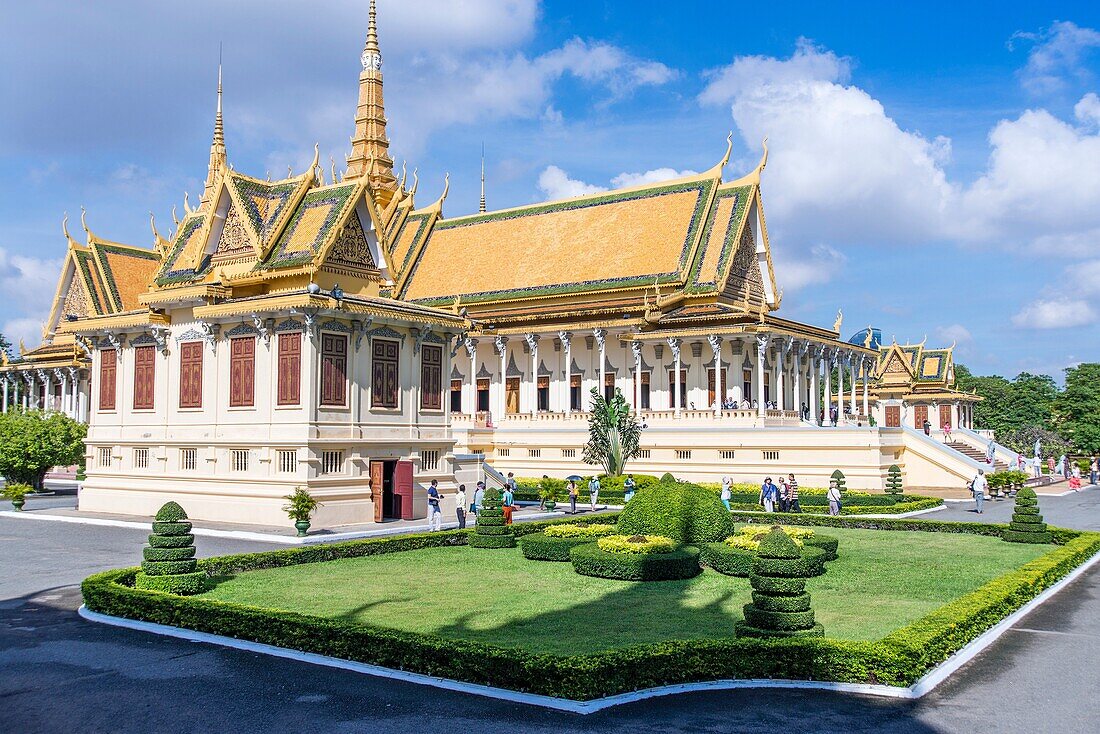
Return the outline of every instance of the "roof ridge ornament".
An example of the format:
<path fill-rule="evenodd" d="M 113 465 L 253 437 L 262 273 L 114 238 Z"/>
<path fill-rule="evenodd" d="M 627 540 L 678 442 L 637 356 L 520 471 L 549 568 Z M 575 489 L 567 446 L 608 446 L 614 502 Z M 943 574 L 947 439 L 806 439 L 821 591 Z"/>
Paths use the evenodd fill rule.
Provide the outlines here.
<path fill-rule="evenodd" d="M 81 209 L 81 224 L 86 234 L 87 238 L 87 243 L 91 245 L 92 238 L 92 234 L 86 222 L 86 209 L 82 204 Z"/>
<path fill-rule="evenodd" d="M 77 244 L 70 234 L 68 230 L 67 225 L 69 217 L 66 210 L 63 215 L 62 228 L 63 233 L 70 247 Z"/>
<path fill-rule="evenodd" d="M 734 181 L 730 182 L 729 186 L 754 185 L 759 185 L 761 180 L 761 174 L 767 164 L 769 152 L 767 144 L 768 139 L 766 135 L 762 140 L 762 156 L 755 169 L 744 176 Z"/>

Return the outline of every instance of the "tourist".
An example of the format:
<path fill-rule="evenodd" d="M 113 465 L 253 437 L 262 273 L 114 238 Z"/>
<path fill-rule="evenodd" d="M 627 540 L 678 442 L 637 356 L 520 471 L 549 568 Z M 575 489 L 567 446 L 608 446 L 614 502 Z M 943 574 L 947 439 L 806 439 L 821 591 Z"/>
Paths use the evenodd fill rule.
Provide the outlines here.
<path fill-rule="evenodd" d="M 926 417 L 923 423 L 923 427 L 925 435 L 930 437 L 931 428 L 932 426 L 929 420 Z"/>
<path fill-rule="evenodd" d="M 977 474 L 971 482 L 970 486 L 975 502 L 975 510 L 977 514 L 983 514 L 983 505 L 985 494 L 985 490 L 987 486 L 987 480 L 983 469 L 979 469 Z"/>
<path fill-rule="evenodd" d="M 789 490 L 787 486 L 785 477 L 781 475 L 779 476 L 777 488 L 777 497 L 778 511 L 784 513 L 788 512 L 789 504 Z"/>
<path fill-rule="evenodd" d="M 944 435 L 944 443 L 950 443 L 952 439 L 952 427 L 950 421 L 946 421 L 942 424 L 941 429 Z"/>
<path fill-rule="evenodd" d="M 842 507 L 842 497 L 836 479 L 830 479 L 829 486 L 827 493 L 827 497 L 829 509 L 829 514 L 835 516 L 840 514 Z"/>
<path fill-rule="evenodd" d="M 538 486 L 538 492 L 540 501 L 539 508 L 540 511 L 544 511 L 546 500 L 544 496 L 544 491 L 548 488 L 549 476 L 544 474 Z"/>
<path fill-rule="evenodd" d="M 636 484 L 632 474 L 628 474 L 626 480 L 624 480 L 624 503 L 628 503 L 634 496 L 636 489 Z"/>
<path fill-rule="evenodd" d="M 576 481 L 572 479 L 568 480 L 568 485 L 567 489 L 571 508 L 570 513 L 574 515 L 578 513 L 576 508 L 579 492 Z"/>
<path fill-rule="evenodd" d="M 1047 474 L 1053 476 L 1056 472 L 1056 464 L 1053 455 L 1047 457 Z"/>
<path fill-rule="evenodd" d="M 730 502 L 732 497 L 732 493 L 731 489 L 732 485 L 732 479 L 728 476 L 724 476 L 722 480 L 721 493 L 721 500 L 727 511 L 731 511 L 731 506 Z"/>
<path fill-rule="evenodd" d="M 801 513 L 801 509 L 799 501 L 798 483 L 793 473 L 788 475 L 789 499 L 789 506 L 788 511 L 791 512 Z"/>
<path fill-rule="evenodd" d="M 1091 458 L 1090 467 L 1090 483 L 1093 485 L 1097 485 L 1100 478 L 1100 458 L 1095 456 Z"/>
<path fill-rule="evenodd" d="M 471 506 L 471 511 L 476 517 L 483 505 L 484 498 L 485 484 L 483 481 L 478 481 L 476 485 Z"/>
<path fill-rule="evenodd" d="M 455 496 L 456 515 L 459 529 L 466 529 L 466 489 L 464 484 L 459 484 L 458 490 Z"/>
<path fill-rule="evenodd" d="M 775 511 L 776 488 L 772 481 L 771 476 L 766 478 L 761 488 L 760 497 L 760 502 L 763 506 L 765 512 L 771 513 Z"/>
<path fill-rule="evenodd" d="M 1042 478 L 1042 473 L 1041 458 L 1037 455 L 1032 458 L 1032 467 L 1034 478 Z"/>
<path fill-rule="evenodd" d="M 513 515 L 515 499 L 515 495 L 511 485 L 506 485 L 503 492 L 502 498 L 502 502 L 505 520 L 505 525 L 511 525 L 513 521 Z"/>
<path fill-rule="evenodd" d="M 518 490 L 518 486 L 516 481 L 512 472 L 508 472 L 506 480 L 505 487 L 509 489 L 514 493 Z"/>
<path fill-rule="evenodd" d="M 429 528 L 429 532 L 438 531 L 441 529 L 441 513 L 440 502 L 441 496 L 438 489 L 438 481 L 433 479 L 428 490 Z"/>
<path fill-rule="evenodd" d="M 804 402 L 801 404 L 800 415 L 804 421 L 808 421 L 810 418 L 810 411 L 808 405 Z"/>
<path fill-rule="evenodd" d="M 592 476 L 588 484 L 588 488 L 590 499 L 590 507 L 592 511 L 595 511 L 599 493 L 601 486 L 598 477 Z"/>

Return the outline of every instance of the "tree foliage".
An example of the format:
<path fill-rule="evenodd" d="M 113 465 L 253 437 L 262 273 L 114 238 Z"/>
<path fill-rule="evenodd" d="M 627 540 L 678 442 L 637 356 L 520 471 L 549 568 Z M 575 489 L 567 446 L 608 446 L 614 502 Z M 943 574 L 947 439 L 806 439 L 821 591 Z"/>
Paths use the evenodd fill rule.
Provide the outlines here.
<path fill-rule="evenodd" d="M 1013 381 L 1000 376 L 974 376 L 964 365 L 956 365 L 955 372 L 958 389 L 964 392 L 976 391 L 984 400 L 974 406 L 974 422 L 977 427 L 994 430 L 999 437 L 1026 427 L 1052 428 L 1052 406 L 1059 392 L 1053 377 L 1022 372 Z"/>
<path fill-rule="evenodd" d="M 1060 434 L 1064 436 L 1080 451 L 1092 454 L 1100 453 L 1100 363 L 1087 363 L 1066 369 L 1065 388 L 1057 397 L 1053 405 L 1053 422 Z"/>
<path fill-rule="evenodd" d="M 60 413 L 37 411 L 11 411 L 0 415 L 0 473 L 10 481 L 27 483 L 40 489 L 46 473 L 51 467 L 83 464 L 85 441 L 87 426 Z"/>
<path fill-rule="evenodd" d="M 1064 437 L 1053 431 L 1033 426 L 1028 426 L 1004 434 L 999 436 L 1000 442 L 1010 449 L 1027 457 L 1034 456 L 1034 446 L 1037 439 L 1041 442 L 1041 454 L 1044 459 L 1050 456 L 1058 457 L 1063 454 L 1072 453 L 1073 447 Z"/>
<path fill-rule="evenodd" d="M 638 452 L 641 428 L 631 413 L 631 407 L 626 401 L 620 389 L 616 389 L 611 401 L 607 401 L 595 387 L 591 390 L 592 400 L 592 408 L 589 423 L 589 440 L 583 451 L 583 461 L 588 464 L 602 466 L 607 476 L 620 476 L 623 472 L 627 461 L 635 456 Z"/>
<path fill-rule="evenodd" d="M 10 355 L 10 351 L 12 347 L 11 342 L 0 332 L 0 352 L 6 353 Z"/>

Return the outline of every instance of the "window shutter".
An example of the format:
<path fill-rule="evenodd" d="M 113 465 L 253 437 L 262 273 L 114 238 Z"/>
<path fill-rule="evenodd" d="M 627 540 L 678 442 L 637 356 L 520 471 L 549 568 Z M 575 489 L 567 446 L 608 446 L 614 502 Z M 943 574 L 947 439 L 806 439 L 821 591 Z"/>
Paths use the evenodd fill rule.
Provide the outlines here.
<path fill-rule="evenodd" d="M 421 352 L 421 409 L 438 410 L 442 408 L 442 348 L 437 346 L 423 345 Z"/>
<path fill-rule="evenodd" d="M 134 348 L 134 389 L 133 406 L 135 410 L 152 410 L 154 406 L 155 366 L 155 346 L 143 346 Z"/>
<path fill-rule="evenodd" d="M 250 407 L 254 405 L 255 337 L 244 337 L 231 339 L 230 402 L 230 407 Z"/>
<path fill-rule="evenodd" d="M 180 408 L 202 408 L 202 380 L 203 342 L 188 342 L 180 344 Z"/>
<path fill-rule="evenodd" d="M 112 349 L 100 350 L 100 391 L 99 410 L 104 411 L 113 411 L 116 407 L 117 352 Z"/>
<path fill-rule="evenodd" d="M 321 406 L 344 406 L 346 402 L 346 380 L 347 336 L 332 334 L 322 334 Z"/>
<path fill-rule="evenodd" d="M 291 333 L 283 333 L 279 335 L 278 390 L 278 406 L 298 405 L 300 401 L 301 367 L 301 335 L 298 331 Z"/>
<path fill-rule="evenodd" d="M 372 407 L 388 408 L 392 409 L 398 407 L 398 395 L 399 391 L 398 378 L 398 363 L 400 346 L 397 342 L 375 339 L 372 344 Z"/>

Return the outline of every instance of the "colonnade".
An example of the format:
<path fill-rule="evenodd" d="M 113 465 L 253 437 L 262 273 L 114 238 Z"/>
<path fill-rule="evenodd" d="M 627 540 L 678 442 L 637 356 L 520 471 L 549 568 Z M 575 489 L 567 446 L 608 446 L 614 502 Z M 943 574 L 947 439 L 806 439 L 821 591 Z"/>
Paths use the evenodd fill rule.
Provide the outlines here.
<path fill-rule="evenodd" d="M 10 371 L 0 376 L 0 411 L 5 413 L 13 409 L 32 410 L 48 410 L 61 412 L 76 420 L 86 422 L 88 406 L 87 391 L 82 389 L 81 370 L 74 367 Z M 56 395 L 55 386 L 59 387 L 61 393 Z"/>

